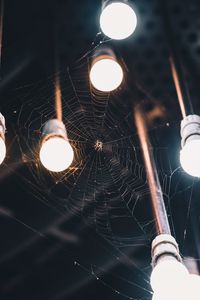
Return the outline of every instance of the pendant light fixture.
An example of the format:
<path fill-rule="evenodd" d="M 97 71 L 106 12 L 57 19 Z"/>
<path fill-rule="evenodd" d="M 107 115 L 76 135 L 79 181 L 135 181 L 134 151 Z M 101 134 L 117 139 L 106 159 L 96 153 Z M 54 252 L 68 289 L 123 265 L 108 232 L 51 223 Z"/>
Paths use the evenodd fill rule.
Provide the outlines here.
<path fill-rule="evenodd" d="M 102 92 L 110 92 L 118 88 L 121 84 L 123 80 L 123 71 L 122 67 L 118 62 L 113 50 L 108 46 L 100 46 L 97 50 L 96 48 L 94 55 L 92 59 L 90 74 L 89 75 L 92 86 L 96 89 Z"/>
<path fill-rule="evenodd" d="M 135 13 L 132 7 L 128 2 L 129 1 L 121 1 L 117 0 L 119 1 L 104 1 L 102 6 L 102 10 L 100 18 L 100 26 L 103 33 L 111 39 L 120 40 L 128 38 L 135 31 L 137 24 L 137 18 Z"/>
<path fill-rule="evenodd" d="M 5 136 L 5 120 L 4 116 L 0 113 L 0 164 L 4 161 L 6 154 Z"/>
<path fill-rule="evenodd" d="M 45 123 L 43 129 L 43 133 L 40 151 L 40 160 L 45 168 L 52 172 L 61 172 L 67 169 L 71 164 L 73 160 L 74 155 L 73 150 L 68 140 L 67 134 L 65 126 L 62 121 L 60 121 L 57 119 L 51 119 Z"/>
<path fill-rule="evenodd" d="M 5 135 L 5 128 L 6 130 L 5 124 L 5 120 L 4 116 L 0 113 L 0 163 L 1 165 L 4 160 L 6 155 Z M 3 26 L 4 8 L 4 0 L 1 0 L 1 4 L 0 21 L 0 66 L 1 68 L 2 54 L 2 49 L 3 31 Z"/>
<path fill-rule="evenodd" d="M 62 96 L 60 80 L 58 69 L 59 63 L 58 64 L 59 58 L 59 54 L 57 50 L 56 44 L 57 28 L 55 23 L 54 33 L 55 51 L 55 106 L 56 118 L 47 121 L 44 126 L 42 132 L 42 136 L 40 150 L 39 154 L 40 160 L 44 167 L 48 170 L 52 172 L 61 172 L 67 169 L 71 164 L 73 160 L 74 156 L 74 152 L 72 147 L 68 139 L 66 128 L 62 120 Z"/>

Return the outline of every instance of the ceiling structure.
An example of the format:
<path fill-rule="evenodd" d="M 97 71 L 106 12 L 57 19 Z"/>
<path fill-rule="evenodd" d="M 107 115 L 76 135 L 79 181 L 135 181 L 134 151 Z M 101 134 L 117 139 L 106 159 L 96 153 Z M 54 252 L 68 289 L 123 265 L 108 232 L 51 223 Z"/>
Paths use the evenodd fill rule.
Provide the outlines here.
<path fill-rule="evenodd" d="M 126 78 L 122 88 L 110 95 L 95 94 L 88 82 L 88 69 L 93 51 L 101 40 L 98 21 L 101 5 L 101 0 L 19 1 L 15 2 L 7 0 L 5 4 L 3 46 L 0 90 L 1 102 L 1 112 L 5 115 L 7 128 L 6 141 L 8 150 L 5 162 L 1 167 L 0 176 L 1 195 L 0 208 L 0 295 L 2 299 L 54 300 L 71 299 L 151 299 L 149 280 L 151 257 L 150 245 L 155 232 L 146 177 L 133 116 L 133 107 L 139 102 L 143 103 L 149 122 L 148 130 L 152 143 L 172 231 L 180 246 L 181 254 L 185 257 L 193 257 L 197 263 L 200 255 L 199 224 L 200 209 L 198 179 L 191 178 L 180 169 L 178 158 L 181 141 L 179 131 L 181 116 L 169 66 L 169 37 L 183 66 L 183 72 L 195 113 L 200 114 L 200 88 L 198 80 L 200 72 L 200 23 L 199 19 L 200 3 L 194 0 L 184 3 L 180 0 L 166 1 L 167 5 L 163 8 L 158 0 L 135 0 L 133 4 L 139 20 L 137 30 L 128 41 L 107 42 L 112 46 L 125 69 Z M 38 160 L 38 145 L 42 127 L 49 118 L 54 117 L 54 62 L 55 44 L 59 59 L 59 72 L 62 84 L 63 108 L 64 121 L 76 152 L 74 164 L 67 174 L 55 175 L 50 174 L 43 169 Z M 169 18 L 171 27 L 167 29 L 162 23 L 165 13 Z M 95 145 L 98 140 L 102 141 L 102 151 L 98 151 Z"/>

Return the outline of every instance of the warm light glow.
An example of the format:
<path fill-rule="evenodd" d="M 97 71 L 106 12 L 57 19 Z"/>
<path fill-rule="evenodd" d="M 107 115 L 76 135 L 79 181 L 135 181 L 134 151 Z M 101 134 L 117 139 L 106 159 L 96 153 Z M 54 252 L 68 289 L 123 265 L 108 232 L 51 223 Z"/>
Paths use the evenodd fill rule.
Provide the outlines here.
<path fill-rule="evenodd" d="M 124 39 L 130 36 L 135 30 L 137 23 L 137 18 L 135 13 L 133 9 L 127 4 L 120 2 L 114 2 L 105 7 L 102 12 L 100 18 L 100 27 L 104 34 L 110 38 L 118 40 Z"/>
<path fill-rule="evenodd" d="M 191 300 L 199 300 L 200 298 L 200 276 L 188 274 L 186 277 L 186 280 L 184 285 L 183 283 L 180 289 L 180 287 L 172 290 L 168 284 L 168 282 L 166 282 L 166 287 L 164 291 L 159 291 L 158 293 L 154 293 L 152 300 L 168 300 L 172 299 Z"/>
<path fill-rule="evenodd" d="M 3 162 L 6 155 L 6 148 L 4 140 L 0 137 L 0 164 Z"/>
<path fill-rule="evenodd" d="M 183 285 L 181 289 L 180 287 L 178 288 L 173 290 L 172 292 L 168 286 L 168 290 L 164 292 L 154 293 L 152 300 L 178 300 L 176 299 L 185 300 L 193 300 L 193 298 L 188 297 L 186 291 L 186 287 L 184 286 Z M 166 286 L 167 288 L 167 284 L 166 282 Z"/>
<path fill-rule="evenodd" d="M 118 88 L 122 82 L 123 78 L 123 71 L 121 67 L 115 60 L 107 58 L 103 58 L 95 62 L 92 67 L 90 73 L 90 79 L 92 84 L 97 90 L 105 92 L 109 92 L 114 90 Z"/>
<path fill-rule="evenodd" d="M 163 260 L 165 261 L 158 262 L 158 263 L 153 270 L 151 276 L 151 286 L 156 295 L 164 295 L 168 294 L 168 291 L 172 291 L 174 293 L 179 292 L 179 296 L 180 294 L 180 288 L 181 288 L 187 284 L 187 281 L 188 271 L 185 266 L 181 263 L 175 260 Z M 181 299 L 181 296 L 177 298 Z"/>
<path fill-rule="evenodd" d="M 64 138 L 55 136 L 50 138 L 43 143 L 40 150 L 40 160 L 44 167 L 50 171 L 55 172 L 59 172 L 63 171 L 68 168 L 71 164 L 73 160 L 74 155 L 73 150 L 69 142 L 65 139 Z"/>
<path fill-rule="evenodd" d="M 188 291 L 187 295 L 187 299 L 195 300 L 199 300 L 200 298 L 200 276 L 194 274 L 190 274 L 188 279 L 187 286 Z"/>
<path fill-rule="evenodd" d="M 185 145 L 181 151 L 180 152 L 180 161 L 181 165 L 185 172 L 192 176 L 199 177 L 200 177 L 200 139 L 195 139 L 197 140 L 191 140 L 187 141 Z"/>

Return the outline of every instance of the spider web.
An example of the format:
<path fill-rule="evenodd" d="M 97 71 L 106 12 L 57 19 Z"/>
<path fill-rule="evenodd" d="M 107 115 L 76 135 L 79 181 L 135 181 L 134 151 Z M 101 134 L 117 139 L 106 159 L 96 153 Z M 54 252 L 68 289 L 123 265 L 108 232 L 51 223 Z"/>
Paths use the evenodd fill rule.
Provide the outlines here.
<path fill-rule="evenodd" d="M 55 117 L 54 104 L 54 74 L 43 80 L 15 89 L 15 100 L 20 108 L 15 112 L 17 121 L 16 132 L 16 139 L 20 152 L 21 160 L 27 167 L 31 175 L 27 186 L 39 199 L 63 214 L 70 214 L 83 217 L 86 223 L 94 227 L 97 233 L 116 249 L 115 260 L 130 248 L 149 247 L 152 239 L 155 234 L 154 222 L 151 212 L 149 197 L 150 196 L 137 133 L 134 124 L 133 107 L 137 104 L 130 93 L 130 88 L 125 81 L 117 91 L 110 93 L 102 93 L 94 90 L 88 79 L 88 73 L 92 54 L 90 51 L 72 66 L 59 71 L 59 75 L 61 80 L 63 108 L 63 121 L 66 127 L 69 139 L 75 152 L 75 158 L 70 168 L 64 172 L 56 174 L 47 171 L 41 164 L 38 157 L 42 129 L 46 121 Z M 168 123 L 164 120 L 160 125 L 152 125 L 149 129 L 159 176 L 173 232 L 175 235 L 174 220 L 176 214 L 171 203 L 189 192 L 190 196 L 199 182 L 188 178 L 178 166 L 178 160 L 173 159 L 169 147 L 165 144 L 161 144 L 160 136 L 163 132 L 177 130 L 179 124 L 175 122 Z M 99 275 L 105 271 L 93 264 L 88 266 L 76 261 L 75 265 L 93 276 L 96 280 L 100 279 L 102 284 L 108 287 L 115 293 L 129 299 L 134 299 L 125 292 L 120 291 L 111 284 L 112 280 L 101 279 Z M 185 212 L 184 242 L 187 234 L 187 224 L 190 212 L 189 204 Z M 149 266 L 140 271 L 136 266 L 145 283 L 149 280 L 145 274 L 146 269 L 150 270 Z M 118 280 L 124 280 L 128 285 L 138 285 L 123 277 L 111 274 Z M 147 299 L 150 292 L 139 284 L 138 288 L 147 293 L 142 299 Z M 15 107 L 15 101 L 11 105 Z"/>

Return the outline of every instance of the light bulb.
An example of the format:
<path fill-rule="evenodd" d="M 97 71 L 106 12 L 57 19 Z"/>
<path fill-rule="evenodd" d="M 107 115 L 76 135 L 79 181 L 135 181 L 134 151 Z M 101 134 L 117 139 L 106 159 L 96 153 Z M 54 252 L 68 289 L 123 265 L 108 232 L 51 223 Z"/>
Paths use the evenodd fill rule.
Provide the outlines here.
<path fill-rule="evenodd" d="M 151 286 L 154 292 L 158 295 L 167 295 L 169 291 L 174 293 L 178 293 L 181 287 L 182 288 L 187 283 L 187 279 L 188 271 L 185 266 L 181 263 L 174 259 L 168 260 L 167 259 L 162 261 L 157 263 L 157 264 L 154 268 L 151 275 Z"/>
<path fill-rule="evenodd" d="M 114 90 L 118 88 L 122 82 L 123 78 L 123 71 L 121 67 L 118 63 L 118 62 L 111 58 L 103 58 L 98 60 L 92 65 L 90 73 L 90 79 L 93 86 L 98 90 L 104 92 L 109 92 Z"/>
<path fill-rule="evenodd" d="M 182 288 L 173 289 L 173 291 L 169 286 L 167 291 L 165 290 L 164 292 L 154 293 L 152 300 L 185 300 L 193 300 L 193 298 L 188 297 L 186 290 L 186 285 L 184 286 L 182 286 Z M 166 281 L 166 285 L 167 287 L 167 283 Z"/>
<path fill-rule="evenodd" d="M 59 172 L 63 171 L 68 168 L 71 164 L 73 160 L 74 155 L 73 150 L 69 142 L 65 139 L 61 137 L 57 136 L 52 136 L 47 139 L 47 140 L 43 142 L 40 151 L 40 160 L 44 167 L 50 171 L 55 172 Z"/>
<path fill-rule="evenodd" d="M 185 172 L 192 176 L 199 177 L 200 177 L 200 139 L 193 139 L 195 140 L 190 140 L 186 141 L 186 144 L 185 144 L 180 152 L 180 161 L 181 165 Z"/>
<path fill-rule="evenodd" d="M 1 136 L 0 139 L 0 164 L 3 162 L 6 155 L 6 149 L 5 142 Z"/>
<path fill-rule="evenodd" d="M 101 29 L 105 35 L 112 39 L 120 40 L 129 37 L 134 31 L 136 27 L 137 23 L 137 18 L 135 13 L 131 6 L 122 2 L 118 1 L 120 2 L 115 2 L 108 5 L 104 8 L 101 14 L 100 19 L 100 25 Z"/>
<path fill-rule="evenodd" d="M 191 274 L 189 274 L 186 276 L 186 280 L 184 285 L 183 283 L 182 286 L 172 290 L 168 284 L 167 280 L 166 283 L 166 285 L 167 289 L 163 290 L 153 294 L 152 300 L 167 300 L 174 299 L 189 300 L 187 299 L 194 300 L 199 300 L 200 298 L 200 276 Z"/>
<path fill-rule="evenodd" d="M 187 299 L 195 300 L 199 300 L 200 298 L 200 276 L 194 274 L 190 274 L 188 277 L 187 288 L 187 297 L 188 297 Z"/>

